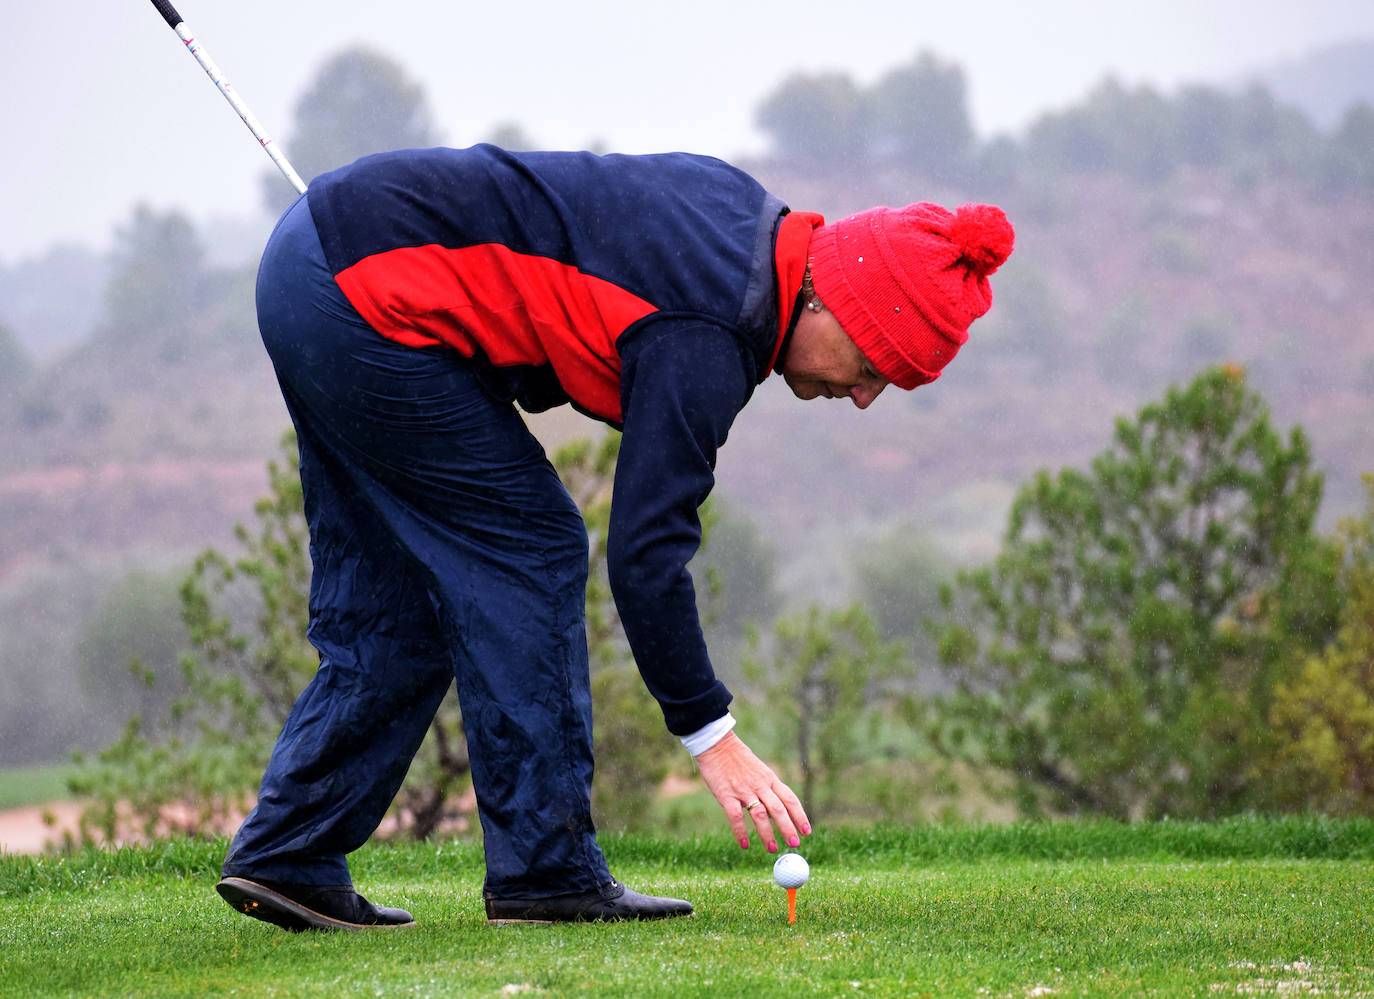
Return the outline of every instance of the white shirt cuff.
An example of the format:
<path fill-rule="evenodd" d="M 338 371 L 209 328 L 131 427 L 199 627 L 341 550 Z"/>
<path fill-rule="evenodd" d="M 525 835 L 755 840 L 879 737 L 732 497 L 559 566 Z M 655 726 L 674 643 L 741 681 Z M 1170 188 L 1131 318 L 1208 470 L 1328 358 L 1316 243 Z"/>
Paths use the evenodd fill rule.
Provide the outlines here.
<path fill-rule="evenodd" d="M 691 755 L 695 757 L 713 746 L 728 734 L 735 726 L 736 720 L 728 711 L 725 715 L 688 735 L 680 737 L 684 746 Z"/>

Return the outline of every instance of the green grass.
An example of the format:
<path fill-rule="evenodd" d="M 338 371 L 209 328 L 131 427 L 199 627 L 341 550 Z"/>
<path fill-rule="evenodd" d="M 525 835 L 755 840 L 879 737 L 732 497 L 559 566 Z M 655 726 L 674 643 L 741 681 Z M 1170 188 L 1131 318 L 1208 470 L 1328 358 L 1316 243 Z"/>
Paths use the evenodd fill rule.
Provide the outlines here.
<path fill-rule="evenodd" d="M 0 809 L 7 809 L 50 802 L 70 797 L 66 781 L 79 770 L 76 764 L 64 763 L 0 770 Z"/>
<path fill-rule="evenodd" d="M 7 996 L 702 996 L 776 996 L 1289 995 L 1315 993 L 1374 996 L 1374 822 L 1313 819 L 1150 824 L 1070 823 L 820 831 L 805 844 L 813 879 L 800 893 L 798 925 L 786 925 L 784 894 L 770 883 L 771 856 L 732 848 L 726 836 L 708 839 L 605 838 L 613 870 L 635 888 L 691 898 L 698 907 L 693 918 L 656 924 L 487 927 L 480 906 L 481 853 L 472 843 L 370 846 L 354 856 L 354 880 L 375 900 L 411 908 L 421 925 L 413 930 L 358 934 L 288 934 L 232 913 L 211 891 L 225 843 L 173 842 L 146 848 L 84 852 L 65 858 L 0 857 L 0 994 Z"/>

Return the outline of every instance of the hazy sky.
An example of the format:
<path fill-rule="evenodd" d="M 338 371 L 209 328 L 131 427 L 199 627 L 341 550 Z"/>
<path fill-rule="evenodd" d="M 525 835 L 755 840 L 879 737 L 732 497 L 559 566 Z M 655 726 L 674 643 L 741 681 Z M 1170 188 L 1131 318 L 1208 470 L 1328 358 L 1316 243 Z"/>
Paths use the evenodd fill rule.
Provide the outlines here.
<path fill-rule="evenodd" d="M 1182 82 L 1229 80 L 1331 43 L 1374 36 L 1374 3 L 1364 0 L 1169 0 L 1129 4 L 1090 0 L 985 0 L 975 3 L 866 0 L 779 3 L 772 0 L 581 0 L 577 3 L 511 2 L 480 5 L 451 0 L 177 0 L 180 13 L 289 158 L 290 109 L 324 59 L 348 45 L 366 43 L 401 61 L 427 92 L 443 141 L 464 146 L 511 120 L 547 147 L 581 147 L 597 140 L 624 152 L 682 148 L 730 157 L 760 148 L 751 117 L 760 100 L 791 71 L 845 70 L 864 84 L 925 49 L 965 70 L 975 124 L 982 134 L 1015 130 L 1044 111 L 1075 102 L 1110 71 L 1127 83 L 1151 82 L 1167 90 Z M 173 33 L 146 0 L 74 0 L 56 5 L 0 0 L 0 130 L 7 137 L 0 172 L 0 263 L 11 264 L 65 240 L 103 248 L 137 201 L 181 209 L 197 221 L 258 212 L 258 175 L 269 161 Z"/>

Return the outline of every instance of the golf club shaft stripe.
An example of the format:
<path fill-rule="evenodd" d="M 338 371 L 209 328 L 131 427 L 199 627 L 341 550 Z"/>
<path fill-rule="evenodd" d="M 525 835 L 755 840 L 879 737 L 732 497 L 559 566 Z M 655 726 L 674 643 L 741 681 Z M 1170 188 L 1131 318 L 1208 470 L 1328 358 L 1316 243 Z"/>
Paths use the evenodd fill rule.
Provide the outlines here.
<path fill-rule="evenodd" d="M 285 177 L 300 194 L 305 192 L 306 184 L 282 154 L 277 149 L 255 116 L 239 97 L 231 84 L 201 44 L 197 41 L 171 4 L 163 0 L 153 0 L 154 5 L 184 43 L 188 49 Z"/>

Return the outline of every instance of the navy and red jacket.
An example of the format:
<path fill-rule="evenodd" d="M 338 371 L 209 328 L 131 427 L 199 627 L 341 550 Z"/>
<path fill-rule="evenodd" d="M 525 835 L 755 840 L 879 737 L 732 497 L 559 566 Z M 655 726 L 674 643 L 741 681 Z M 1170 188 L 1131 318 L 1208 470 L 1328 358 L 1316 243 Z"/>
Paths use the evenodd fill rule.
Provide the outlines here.
<path fill-rule="evenodd" d="M 380 335 L 415 348 L 449 348 L 471 358 L 487 391 L 535 412 L 565 402 L 624 431 L 613 490 L 607 559 L 611 588 L 637 665 L 673 734 L 688 735 L 723 715 L 732 697 L 713 671 L 704 643 L 688 563 L 701 543 L 698 509 L 713 487 L 716 455 L 739 411 L 778 362 L 795 317 L 807 246 L 819 216 L 792 212 L 748 175 L 719 160 L 680 153 L 639 156 L 552 152 L 514 153 L 483 144 L 469 149 L 408 150 L 374 155 L 312 180 L 307 197 L 329 266 L 345 296 Z"/>

